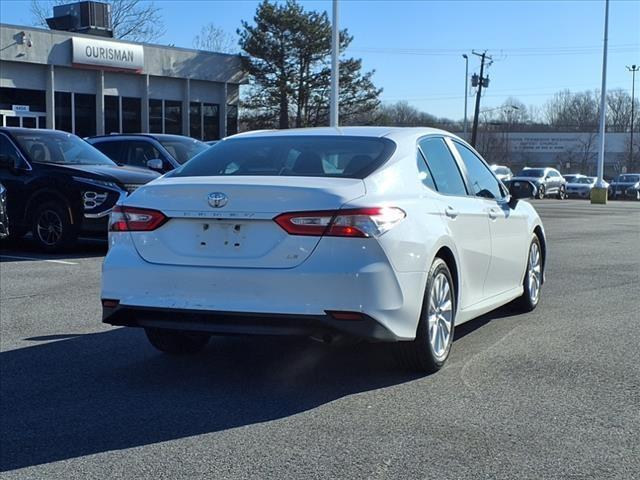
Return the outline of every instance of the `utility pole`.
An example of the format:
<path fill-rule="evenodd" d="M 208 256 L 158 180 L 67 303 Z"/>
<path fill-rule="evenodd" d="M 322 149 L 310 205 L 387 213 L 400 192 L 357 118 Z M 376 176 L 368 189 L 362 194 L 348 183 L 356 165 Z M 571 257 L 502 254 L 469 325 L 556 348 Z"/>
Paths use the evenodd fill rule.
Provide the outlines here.
<path fill-rule="evenodd" d="M 482 54 L 472 51 L 473 54 L 481 57 L 481 65 L 479 79 L 477 75 L 473 75 L 472 84 L 475 87 L 477 83 L 478 89 L 476 95 L 475 112 L 472 132 L 471 145 L 475 148 L 476 145 L 478 125 L 480 109 L 480 102 L 482 91 L 482 87 L 488 88 L 488 78 L 484 78 L 484 72 L 485 60 L 492 60 L 491 56 L 487 55 L 485 50 Z"/>
<path fill-rule="evenodd" d="M 609 0 L 605 0 L 605 13 L 604 30 L 603 51 L 602 74 L 599 132 L 600 139 L 597 174 L 597 180 L 595 186 L 591 191 L 591 203 L 602 204 L 607 204 L 607 190 L 603 181 L 604 169 L 605 139 L 606 97 L 606 83 L 607 63 L 608 41 L 608 24 Z"/>
<path fill-rule="evenodd" d="M 338 12 L 338 0 L 333 0 L 332 5 L 332 41 L 331 64 L 331 74 L 330 119 L 330 127 L 338 127 L 339 123 L 339 39 Z"/>
<path fill-rule="evenodd" d="M 630 137 L 629 168 L 632 169 L 634 165 L 633 162 L 633 136 L 634 122 L 635 90 L 635 72 L 640 71 L 640 66 L 635 65 L 625 67 L 632 73 L 632 87 L 631 104 Z"/>
<path fill-rule="evenodd" d="M 595 186 L 591 191 L 591 203 L 607 203 L 607 190 L 604 185 L 604 152 L 605 126 L 605 120 L 607 112 L 607 53 L 609 42 L 609 0 L 604 0 L 604 39 L 602 51 L 602 87 L 600 90 L 600 148 L 598 152 L 598 179 Z"/>
<path fill-rule="evenodd" d="M 465 60 L 465 88 L 464 92 L 465 96 L 464 105 L 464 116 L 463 131 L 465 139 L 466 140 L 468 120 L 467 117 L 468 90 L 468 82 L 469 84 L 468 75 L 468 57 L 467 53 L 462 55 Z"/>

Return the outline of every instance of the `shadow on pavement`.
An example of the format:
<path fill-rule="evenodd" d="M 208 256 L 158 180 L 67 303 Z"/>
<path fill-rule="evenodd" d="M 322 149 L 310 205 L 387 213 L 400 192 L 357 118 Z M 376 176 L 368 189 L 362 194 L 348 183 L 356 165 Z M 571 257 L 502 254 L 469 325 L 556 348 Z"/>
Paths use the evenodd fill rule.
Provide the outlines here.
<path fill-rule="evenodd" d="M 0 472 L 117 449 L 124 449 L 287 417 L 316 407 L 345 396 L 411 381 L 422 376 L 401 371 L 393 355 L 393 345 L 362 343 L 338 347 L 327 346 L 303 339 L 281 337 L 214 337 L 206 351 L 194 356 L 172 357 L 158 353 L 149 346 L 141 329 L 116 328 L 107 332 L 76 336 L 63 334 L 29 338 L 30 342 L 55 340 L 45 344 L 0 353 L 0 440 Z M 456 341 L 495 319 L 513 315 L 508 306 L 456 327 Z"/>
<path fill-rule="evenodd" d="M 388 345 L 358 344 L 347 347 L 335 348 L 300 339 L 227 337 L 214 339 L 204 353 L 188 357 L 171 357 L 157 353 L 147 344 L 141 329 L 115 329 L 104 333 L 91 334 L 1 353 L 0 407 L 1 411 L 0 436 L 1 441 L 0 470 L 4 471 L 112 450 L 133 447 L 287 417 L 351 394 L 405 382 L 420 377 L 399 371 Z"/>
<path fill-rule="evenodd" d="M 70 260 L 83 258 L 100 257 L 104 256 L 107 251 L 108 245 L 105 239 L 82 238 L 71 248 L 64 252 L 52 254 L 43 252 L 29 236 L 18 239 L 4 240 L 0 242 L 0 263 L 22 261 L 45 260 Z"/>

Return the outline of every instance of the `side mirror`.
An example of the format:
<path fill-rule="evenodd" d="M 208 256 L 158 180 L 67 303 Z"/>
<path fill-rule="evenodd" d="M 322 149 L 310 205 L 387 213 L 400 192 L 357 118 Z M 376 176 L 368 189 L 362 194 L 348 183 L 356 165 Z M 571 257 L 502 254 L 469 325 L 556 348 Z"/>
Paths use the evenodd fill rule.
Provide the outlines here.
<path fill-rule="evenodd" d="M 162 171 L 163 169 L 163 161 L 160 159 L 151 159 L 146 162 L 146 164 L 148 168 L 153 170 Z"/>
<path fill-rule="evenodd" d="M 506 182 L 510 195 L 509 206 L 513 209 L 517 204 L 520 199 L 526 199 L 535 197 L 537 193 L 537 189 L 535 185 L 531 182 L 527 181 L 522 181 L 518 180 L 516 181 L 512 181 Z"/>

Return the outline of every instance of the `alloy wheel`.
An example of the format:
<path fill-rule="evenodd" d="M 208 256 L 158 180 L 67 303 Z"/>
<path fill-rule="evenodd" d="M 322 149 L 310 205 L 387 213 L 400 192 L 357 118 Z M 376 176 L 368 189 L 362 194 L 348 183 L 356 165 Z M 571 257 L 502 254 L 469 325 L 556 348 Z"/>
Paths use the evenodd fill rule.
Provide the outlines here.
<path fill-rule="evenodd" d="M 432 285 L 429 297 L 428 316 L 429 339 L 434 356 L 439 360 L 445 357 L 451 340 L 453 316 L 452 290 L 448 279 L 443 273 L 439 273 L 434 279 Z"/>
<path fill-rule="evenodd" d="M 36 226 L 36 234 L 38 238 L 44 245 L 53 246 L 59 242 L 62 236 L 63 222 L 58 213 L 53 210 L 43 210 L 40 214 Z"/>
<path fill-rule="evenodd" d="M 533 304 L 536 304 L 538 301 L 541 283 L 542 272 L 541 265 L 541 259 L 540 250 L 538 245 L 535 241 L 531 246 L 529 254 L 528 268 L 527 272 L 528 278 L 527 286 L 529 291 L 529 295 Z"/>

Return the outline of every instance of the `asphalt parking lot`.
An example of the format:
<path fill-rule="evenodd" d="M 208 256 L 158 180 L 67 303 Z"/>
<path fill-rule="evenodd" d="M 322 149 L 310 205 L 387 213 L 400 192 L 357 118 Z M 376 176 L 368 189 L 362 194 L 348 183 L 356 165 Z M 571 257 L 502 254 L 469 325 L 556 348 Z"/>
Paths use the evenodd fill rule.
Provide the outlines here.
<path fill-rule="evenodd" d="M 532 314 L 514 315 L 506 307 L 458 328 L 453 353 L 443 371 L 427 377 L 400 372 L 387 345 L 326 346 L 301 339 L 257 338 L 219 338 L 198 356 L 175 359 L 159 354 L 149 346 L 141 331 L 103 326 L 100 322 L 99 289 L 104 242 L 85 242 L 74 255 L 44 256 L 25 246 L 9 246 L 0 251 L 0 468 L 5 479 L 140 478 L 409 478 L 576 478 L 637 478 L 640 471 L 640 308 L 640 202 L 612 202 L 606 206 L 593 206 L 582 200 L 533 202 L 545 222 L 549 246 L 547 278 L 540 306 Z"/>

